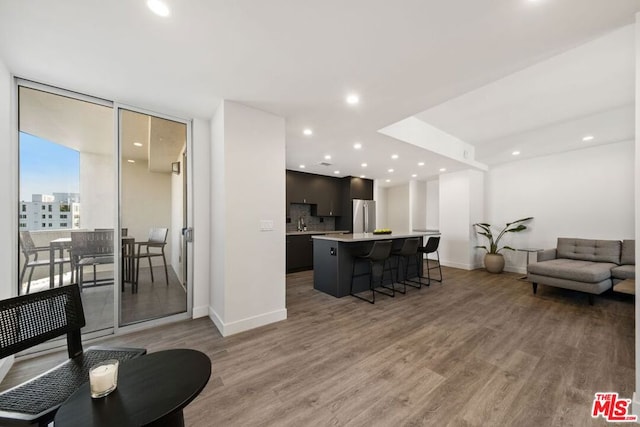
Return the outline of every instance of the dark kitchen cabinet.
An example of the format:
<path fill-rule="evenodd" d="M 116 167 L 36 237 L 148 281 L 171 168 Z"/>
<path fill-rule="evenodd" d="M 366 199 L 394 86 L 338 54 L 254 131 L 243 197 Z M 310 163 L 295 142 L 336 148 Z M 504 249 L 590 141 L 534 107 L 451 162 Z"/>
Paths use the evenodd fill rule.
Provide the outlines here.
<path fill-rule="evenodd" d="M 349 176 L 341 179 L 341 194 L 342 214 L 336 219 L 336 227 L 340 229 L 353 231 L 353 224 L 352 201 L 354 199 L 373 200 L 373 180 Z"/>
<path fill-rule="evenodd" d="M 314 192 L 317 185 L 315 178 L 316 175 L 305 173 L 286 170 L 286 196 L 287 204 L 294 203 L 309 204 L 313 204 L 317 202 L 317 194 Z"/>
<path fill-rule="evenodd" d="M 312 209 L 313 216 L 339 216 L 342 214 L 341 191 L 341 183 L 340 179 L 322 176 L 318 186 L 318 200 L 314 210 Z"/>
<path fill-rule="evenodd" d="M 286 170 L 286 193 L 287 213 L 290 203 L 296 203 L 307 204 L 311 205 L 311 214 L 314 216 L 339 216 L 343 213 L 341 196 L 342 192 L 342 181 L 338 178 L 301 172 Z"/>
<path fill-rule="evenodd" d="M 286 269 L 287 273 L 313 269 L 313 240 L 311 235 L 290 235 L 286 237 Z"/>

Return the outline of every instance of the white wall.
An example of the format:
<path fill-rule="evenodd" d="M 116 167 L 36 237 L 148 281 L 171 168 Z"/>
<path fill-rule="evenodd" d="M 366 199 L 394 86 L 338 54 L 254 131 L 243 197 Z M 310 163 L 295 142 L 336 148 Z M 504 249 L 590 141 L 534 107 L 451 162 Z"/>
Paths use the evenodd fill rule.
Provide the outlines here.
<path fill-rule="evenodd" d="M 161 173 L 149 172 L 147 163 L 139 160 L 135 163 L 122 162 L 121 219 L 123 228 L 128 228 L 128 236 L 134 236 L 136 241 L 143 241 L 147 240 L 150 228 L 170 228 L 172 208 L 171 203 L 171 173 Z M 165 250 L 167 261 L 171 260 L 173 248 L 171 239 L 167 239 Z M 162 265 L 162 259 L 152 259 L 153 265 Z"/>
<path fill-rule="evenodd" d="M 440 249 L 439 251 L 442 264 L 453 267 L 464 269 L 472 269 L 477 267 L 477 250 L 472 247 L 476 245 L 475 234 L 471 225 L 481 220 L 481 214 L 484 210 L 483 197 L 483 187 L 484 173 L 476 170 L 467 170 L 458 172 L 439 175 L 439 229 L 441 233 Z"/>
<path fill-rule="evenodd" d="M 427 181 L 426 220 L 426 229 L 439 229 L 439 180 L 433 180 Z"/>
<path fill-rule="evenodd" d="M 427 217 L 426 213 L 427 193 L 427 188 L 426 181 L 410 181 L 409 185 L 410 197 L 410 226 L 409 230 L 418 229 L 425 229 Z"/>
<path fill-rule="evenodd" d="M 387 188 L 387 227 L 383 228 L 388 228 L 394 231 L 401 232 L 411 231 L 410 216 L 411 211 L 410 206 L 410 200 L 409 183 Z"/>
<path fill-rule="evenodd" d="M 209 121 L 194 118 L 192 128 L 192 154 L 190 158 L 192 162 L 191 169 L 192 183 L 191 193 L 192 197 L 192 211 L 188 213 L 192 219 L 189 224 L 193 229 L 193 243 L 189 245 L 190 250 L 189 254 L 193 259 L 193 276 L 187 280 L 192 283 L 193 303 L 192 314 L 193 318 L 208 316 L 209 314 L 211 287 L 211 267 L 212 263 L 211 244 L 211 199 L 212 195 L 211 186 L 211 126 Z"/>
<path fill-rule="evenodd" d="M 223 101 L 214 118 L 212 128 L 213 146 L 212 157 L 212 229 L 214 268 L 213 272 L 211 318 L 224 336 L 281 320 L 286 319 L 285 296 L 285 123 L 283 118 L 233 102 Z M 260 220 L 272 221 L 273 231 L 260 231 Z"/>
<path fill-rule="evenodd" d="M 635 55 L 636 59 L 635 82 L 635 139 L 634 143 L 635 153 L 635 161 L 634 182 L 640 182 L 640 80 L 640 53 L 640 13 L 637 13 L 635 19 Z M 635 389 L 633 396 L 632 410 L 634 414 L 640 416 L 640 291 L 636 283 L 635 302 Z M 636 265 L 640 265 L 640 251 L 637 250 L 637 246 L 640 239 L 640 185 L 635 185 L 635 215 Z"/>
<path fill-rule="evenodd" d="M 13 99 L 13 81 L 3 62 L 0 60 L 0 141 L 4 141 L 0 145 L 0 182 L 2 187 L 3 201 L 0 205 L 0 233 L 3 237 L 0 244 L 0 299 L 4 299 L 17 294 L 17 273 L 16 269 L 17 251 L 17 214 L 18 210 L 17 199 L 17 163 L 15 121 L 12 105 Z M 0 380 L 1 382 L 13 363 L 13 356 L 0 360 Z"/>
<path fill-rule="evenodd" d="M 602 239 L 631 239 L 635 236 L 634 217 L 634 141 L 627 141 L 526 160 L 513 162 L 494 167 L 487 173 L 486 188 L 486 221 L 492 224 L 504 225 L 504 223 L 533 215 L 534 220 L 527 224 L 530 230 L 506 236 L 502 242 L 514 247 L 554 248 L 558 237 L 572 237 Z M 526 254 L 521 252 L 516 253 L 506 252 L 505 257 L 508 271 L 525 272 Z"/>
<path fill-rule="evenodd" d="M 184 224 L 184 181 L 185 173 L 183 161 L 184 148 L 174 161 L 180 163 L 180 174 L 171 173 L 171 223 L 169 227 L 169 242 L 173 249 L 168 260 L 181 283 L 183 282 L 182 262 L 184 255 L 182 245 L 182 236 L 181 232 Z"/>
<path fill-rule="evenodd" d="M 114 168 L 113 155 L 103 155 L 86 152 L 80 152 L 80 228 L 89 230 L 97 228 L 111 228 L 115 227 L 114 221 L 116 216 L 116 208 L 113 202 L 115 194 L 115 172 Z"/>
<path fill-rule="evenodd" d="M 374 194 L 373 198 L 376 203 L 376 228 L 388 228 L 387 213 L 387 188 L 380 186 L 378 180 L 374 180 Z"/>

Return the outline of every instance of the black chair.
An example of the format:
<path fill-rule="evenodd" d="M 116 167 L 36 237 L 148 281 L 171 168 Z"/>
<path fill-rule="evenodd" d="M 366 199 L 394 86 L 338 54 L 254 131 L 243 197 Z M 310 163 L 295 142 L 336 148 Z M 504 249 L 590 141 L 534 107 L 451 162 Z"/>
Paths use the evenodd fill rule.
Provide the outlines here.
<path fill-rule="evenodd" d="M 20 247 L 25 259 L 20 276 L 20 294 L 21 292 L 24 278 L 27 268 L 30 268 L 30 270 L 26 292 L 27 294 L 29 293 L 34 269 L 37 267 L 45 266 L 49 267 L 52 262 L 55 265 L 61 265 L 67 263 L 71 263 L 71 257 L 54 258 L 52 261 L 48 258 L 50 250 L 49 246 L 43 247 L 37 247 L 34 243 L 29 231 L 22 231 L 19 233 Z M 39 253 L 45 251 L 47 255 L 47 259 L 38 259 Z M 51 283 L 49 287 L 53 287 L 53 283 Z M 61 287 L 62 283 L 59 284 Z"/>
<path fill-rule="evenodd" d="M 426 260 L 427 268 L 426 266 L 427 276 L 427 287 L 431 284 L 430 270 L 438 268 L 439 272 L 439 279 L 433 279 L 433 280 L 442 283 L 442 273 L 441 269 L 438 249 L 440 240 L 439 236 L 435 237 L 429 237 L 429 238 L 425 246 L 419 248 L 418 251 L 421 255 L 424 254 L 426 255 Z M 430 266 L 430 260 L 428 254 L 435 253 L 437 257 L 437 265 L 433 266 Z"/>
<path fill-rule="evenodd" d="M 78 284 L 73 284 L 0 301 L 0 359 L 31 348 L 46 341 L 66 335 L 67 348 L 69 359 L 53 368 L 28 381 L 0 393 L 0 425 L 31 424 L 46 426 L 51 422 L 62 403 L 84 383 L 88 381 L 88 372 L 91 366 L 108 359 L 116 359 L 122 362 L 145 354 L 147 350 L 138 348 L 114 348 L 97 346 L 82 350 L 81 329 L 86 324 Z"/>
<path fill-rule="evenodd" d="M 407 285 L 419 289 L 422 287 L 422 281 L 420 275 L 420 261 L 422 257 L 422 254 L 418 252 L 421 245 L 421 238 L 409 238 L 404 240 L 403 245 L 398 249 L 392 251 L 391 255 L 397 258 L 398 264 L 396 272 L 396 282 L 403 284 L 403 291 L 398 290 L 396 291 L 405 294 Z M 408 270 L 411 259 L 415 262 L 418 280 L 417 282 L 408 280 Z M 401 266 L 404 274 L 402 281 L 400 281 L 400 274 Z M 409 282 L 418 283 L 417 286 Z"/>
<path fill-rule="evenodd" d="M 376 292 L 393 297 L 395 296 L 395 289 L 393 283 L 393 271 L 391 267 L 386 268 L 392 249 L 392 240 L 375 241 L 369 253 L 364 255 L 355 256 L 353 260 L 353 267 L 350 285 L 350 295 L 373 304 L 375 303 L 375 294 Z M 353 293 L 353 287 L 354 277 L 369 276 L 369 289 L 372 293 L 371 300 Z M 355 275 L 356 265 L 360 262 L 368 262 L 369 268 L 367 272 Z M 391 271 L 392 283 L 390 288 L 383 285 L 384 275 L 385 271 Z M 377 289 L 374 285 L 374 276 L 380 276 L 379 286 L 392 291 L 389 293 Z"/>
<path fill-rule="evenodd" d="M 73 264 L 76 272 L 75 275 L 81 291 L 84 286 L 84 267 L 91 266 L 93 269 L 93 286 L 113 284 L 113 278 L 101 279 L 97 279 L 97 266 L 105 264 L 114 264 L 114 231 L 111 229 L 106 231 L 77 231 L 71 233 L 71 251 Z"/>

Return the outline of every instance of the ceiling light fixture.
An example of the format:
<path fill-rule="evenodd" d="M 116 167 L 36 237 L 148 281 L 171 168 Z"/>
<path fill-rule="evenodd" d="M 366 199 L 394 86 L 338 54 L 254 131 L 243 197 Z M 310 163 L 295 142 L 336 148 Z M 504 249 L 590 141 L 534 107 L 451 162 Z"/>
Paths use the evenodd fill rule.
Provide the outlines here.
<path fill-rule="evenodd" d="M 338 170 L 334 171 L 334 174 L 340 174 L 340 172 L 341 171 Z"/>
<path fill-rule="evenodd" d="M 364 179 L 366 176 L 364 175 L 359 175 L 361 176 L 359 177 Z"/>
<path fill-rule="evenodd" d="M 411 175 L 413 178 L 417 177 L 417 174 L 413 174 Z"/>
<path fill-rule="evenodd" d="M 303 169 L 306 167 L 304 164 L 299 165 L 300 168 Z"/>
<path fill-rule="evenodd" d="M 424 162 L 420 162 L 419 161 L 418 166 L 423 166 L 426 164 Z"/>
<path fill-rule="evenodd" d="M 147 5 L 149 9 L 157 15 L 162 17 L 166 17 L 170 15 L 170 11 L 166 3 L 160 0 L 147 0 Z"/>
<path fill-rule="evenodd" d="M 331 159 L 331 155 L 326 155 L 324 156 L 325 160 L 329 160 Z"/>
<path fill-rule="evenodd" d="M 388 183 L 392 181 L 390 179 L 386 179 L 386 180 L 384 181 Z"/>
<path fill-rule="evenodd" d="M 359 96 L 356 94 L 351 94 L 346 97 L 346 102 L 351 105 L 355 105 L 359 103 Z"/>
<path fill-rule="evenodd" d="M 392 169 L 388 169 L 389 174 L 390 173 L 393 173 L 394 171 L 394 169 L 390 168 Z"/>
<path fill-rule="evenodd" d="M 135 160 L 131 159 L 126 160 L 129 162 L 127 163 L 135 163 Z"/>
<path fill-rule="evenodd" d="M 594 136 L 592 135 L 587 135 L 582 138 L 582 142 L 583 141 L 585 142 L 590 141 L 594 139 Z"/>
<path fill-rule="evenodd" d="M 396 158 L 397 160 L 399 156 L 396 154 L 394 154 L 390 157 L 395 160 Z"/>
<path fill-rule="evenodd" d="M 303 130 L 303 134 L 307 136 L 311 136 L 313 133 L 313 131 L 311 129 L 307 128 Z"/>
<path fill-rule="evenodd" d="M 513 151 L 512 154 L 513 156 L 517 156 L 520 155 L 520 151 Z"/>
<path fill-rule="evenodd" d="M 363 163 L 362 162 L 361 167 L 366 168 L 368 166 L 367 163 Z"/>
<path fill-rule="evenodd" d="M 133 145 L 137 147 L 142 147 L 143 145 L 142 143 L 138 142 L 134 142 Z"/>
<path fill-rule="evenodd" d="M 440 168 L 439 170 L 440 172 L 444 172 L 448 169 L 444 168 Z"/>
<path fill-rule="evenodd" d="M 362 148 L 362 144 L 360 143 L 355 143 L 354 145 L 354 149 L 360 149 Z"/>

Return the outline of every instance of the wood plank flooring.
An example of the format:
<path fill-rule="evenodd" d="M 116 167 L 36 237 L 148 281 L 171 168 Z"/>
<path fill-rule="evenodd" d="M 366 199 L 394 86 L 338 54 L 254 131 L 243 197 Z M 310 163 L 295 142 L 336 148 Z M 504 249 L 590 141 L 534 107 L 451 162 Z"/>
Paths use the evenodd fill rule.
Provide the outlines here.
<path fill-rule="evenodd" d="M 444 282 L 392 298 L 380 296 L 374 305 L 348 297 L 337 299 L 312 289 L 312 271 L 287 275 L 288 320 L 222 339 L 209 319 L 199 319 L 107 339 L 100 343 L 146 347 L 151 352 L 167 348 L 188 347 L 206 352 L 212 360 L 212 378 L 200 396 L 185 409 L 186 425 L 197 426 L 524 426 L 577 426 L 608 425 L 602 419 L 594 420 L 589 416 L 595 391 L 618 391 L 622 397 L 632 398 L 634 379 L 634 305 L 632 297 L 611 294 L 596 298 L 596 306 L 589 306 L 585 295 L 541 285 L 535 297 L 528 282 L 520 281 L 515 274 L 492 275 L 481 270 L 471 271 L 443 268 Z M 32 376 L 66 356 L 62 352 L 18 362 L 0 387 L 5 388 Z"/>

